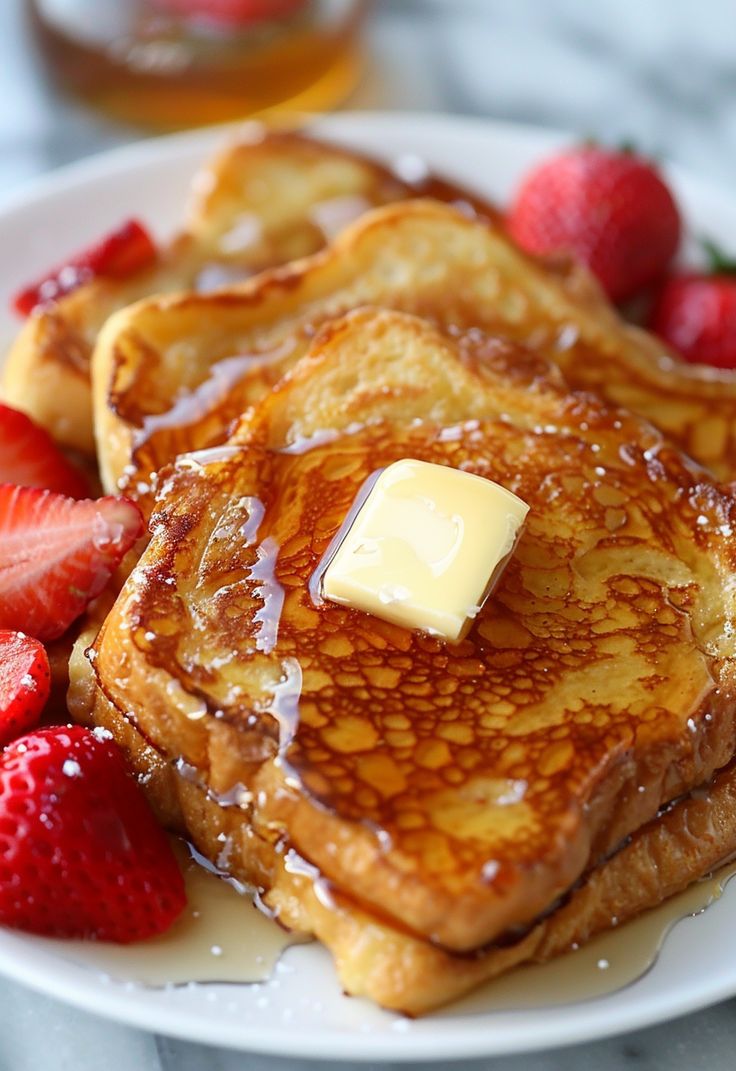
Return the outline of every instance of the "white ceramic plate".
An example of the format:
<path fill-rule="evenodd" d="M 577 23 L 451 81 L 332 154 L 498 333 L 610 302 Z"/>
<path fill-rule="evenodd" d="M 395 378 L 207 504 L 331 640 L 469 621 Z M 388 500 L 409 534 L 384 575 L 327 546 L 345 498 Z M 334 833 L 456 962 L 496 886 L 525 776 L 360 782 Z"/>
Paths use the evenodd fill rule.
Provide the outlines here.
<path fill-rule="evenodd" d="M 0 971 L 25 984 L 88 1010 L 147 1029 L 192 1040 L 283 1055 L 354 1060 L 425 1060 L 497 1055 L 567 1044 L 646 1026 L 736 994 L 736 964 L 731 941 L 723 938 L 736 927 L 736 880 L 705 914 L 682 920 L 670 934 L 655 966 L 640 980 L 615 994 L 564 1007 L 480 1014 L 459 1008 L 412 1022 L 341 994 L 327 952 L 315 945 L 289 948 L 271 982 L 264 985 L 198 986 L 153 990 L 113 981 L 63 958 L 53 942 L 0 931 Z M 177 228 L 191 174 L 205 156 L 223 140 L 222 130 L 193 133 L 139 144 L 72 166 L 37 183 L 0 207 L 0 337 L 5 340 L 15 328 L 5 300 L 19 285 L 131 214 L 142 216 L 161 237 Z M 319 122 L 319 132 L 386 159 L 410 152 L 418 154 L 432 166 L 504 203 L 523 169 L 565 139 L 553 133 L 502 124 L 415 115 L 344 114 Z M 709 234 L 736 249 L 736 198 L 675 169 L 669 171 L 692 234 Z"/>

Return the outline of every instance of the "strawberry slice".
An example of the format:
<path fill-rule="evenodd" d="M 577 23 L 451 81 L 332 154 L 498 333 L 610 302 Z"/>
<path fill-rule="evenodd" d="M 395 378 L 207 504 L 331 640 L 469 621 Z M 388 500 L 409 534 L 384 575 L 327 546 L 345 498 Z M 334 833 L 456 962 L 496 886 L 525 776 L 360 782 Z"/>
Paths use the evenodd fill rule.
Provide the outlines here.
<path fill-rule="evenodd" d="M 306 6 L 307 0 L 155 0 L 155 4 L 158 9 L 174 15 L 201 19 L 233 26 L 284 18 L 295 13 Z"/>
<path fill-rule="evenodd" d="M 75 500 L 41 489 L 16 487 L 0 484 L 0 628 L 20 629 L 42 640 L 54 639 L 62 634 L 71 623 L 104 588 L 112 573 L 143 530 L 143 521 L 138 507 L 125 498 L 107 497 L 96 500 Z"/>
<path fill-rule="evenodd" d="M 41 713 L 48 699 L 50 690 L 50 671 L 48 658 L 44 647 L 36 640 L 22 633 L 2 630 L 0 634 L 0 747 L 37 724 Z"/>
<path fill-rule="evenodd" d="M 34 423 L 26 414 L 0 403 L 0 483 L 10 483 L 25 486 L 45 488 L 75 498 L 83 498 L 89 493 L 86 481 L 80 471 L 67 460 L 57 447 L 47 431 Z"/>
<path fill-rule="evenodd" d="M 121 752 L 104 730 L 91 731 L 77 726 L 60 726 L 32 732 L 9 745 L 0 756 L 0 924 L 47 936 L 84 938 L 129 943 L 163 933 L 181 913 L 186 903 L 185 885 L 166 836 L 157 823 L 142 792 L 127 771 Z"/>
<path fill-rule="evenodd" d="M 153 262 L 157 255 L 156 247 L 148 231 L 139 221 L 132 219 L 87 249 L 72 256 L 63 264 L 51 270 L 41 279 L 25 287 L 14 296 L 11 303 L 15 311 L 24 316 L 28 315 L 37 307 L 57 300 L 95 277 L 123 278 Z"/>

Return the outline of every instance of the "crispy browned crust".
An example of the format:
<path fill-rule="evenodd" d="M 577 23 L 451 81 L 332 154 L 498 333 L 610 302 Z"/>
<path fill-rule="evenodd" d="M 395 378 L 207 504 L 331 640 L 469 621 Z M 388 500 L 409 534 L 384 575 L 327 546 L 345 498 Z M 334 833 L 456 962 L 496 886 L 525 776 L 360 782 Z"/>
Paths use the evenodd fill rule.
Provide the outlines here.
<path fill-rule="evenodd" d="M 363 156 L 293 132 L 268 132 L 254 126 L 250 139 L 228 145 L 194 177 L 192 202 L 184 233 L 164 249 L 157 264 L 140 270 L 124 280 L 93 280 L 49 308 L 30 317 L 10 351 L 3 373 L 2 392 L 10 403 L 28 412 L 63 444 L 92 454 L 94 448 L 89 372 L 92 350 L 101 326 L 113 312 L 149 295 L 231 283 L 264 269 L 318 251 L 332 234 L 332 225 L 377 205 L 425 193 L 443 200 L 461 202 L 486 216 L 496 216 L 495 209 L 468 191 L 430 175 L 419 183 L 405 183 L 387 168 Z"/>
<path fill-rule="evenodd" d="M 95 693 L 89 665 L 83 657 L 83 649 L 94 639 L 94 629 L 79 643 L 73 667 L 72 708 L 78 719 L 107 727 L 125 750 L 160 820 L 170 829 L 185 833 L 201 852 L 247 884 L 261 891 L 267 905 L 287 927 L 317 937 L 331 951 L 344 991 L 413 1015 L 425 1014 L 520 964 L 548 961 L 615 925 L 619 926 L 698 880 L 736 852 L 736 769 L 732 763 L 696 794 L 680 800 L 662 815 L 639 830 L 623 848 L 595 869 L 557 910 L 513 945 L 485 950 L 473 956 L 456 956 L 412 936 L 339 896 L 323 881 L 317 887 L 300 866 L 287 868 L 287 854 L 253 832 L 238 806 L 222 807 L 210 789 L 177 771 L 100 692 Z"/>
<path fill-rule="evenodd" d="M 412 201 L 376 209 L 343 231 L 327 250 L 213 295 L 190 294 L 148 299 L 112 317 L 100 337 L 94 362 L 96 424 L 103 477 L 109 491 L 120 485 L 150 508 L 152 476 L 178 453 L 223 441 L 233 420 L 252 403 L 257 402 L 304 353 L 316 328 L 327 319 L 366 303 L 416 313 L 448 327 L 479 327 L 535 350 L 560 368 L 570 386 L 596 389 L 609 403 L 622 404 L 653 423 L 678 445 L 720 477 L 736 473 L 736 373 L 688 364 L 674 357 L 659 340 L 623 322 L 583 269 L 559 271 L 518 251 L 499 227 L 433 201 Z"/>
<path fill-rule="evenodd" d="M 476 948 L 545 911 L 598 858 L 730 759 L 735 749 L 733 650 L 734 501 L 647 425 L 583 395 L 568 395 L 544 360 L 474 332 L 446 336 L 412 316 L 366 310 L 327 327 L 299 368 L 241 426 L 230 447 L 181 461 L 165 483 L 149 546 L 96 642 L 99 687 L 164 755 L 181 757 L 216 794 L 242 783 L 253 796 L 246 822 L 260 837 L 290 844 L 345 893 L 421 936 L 458 951 Z M 453 648 L 334 605 L 313 605 L 308 580 L 365 478 L 378 467 L 405 455 L 466 468 L 508 485 L 532 505 L 528 525 L 514 559 L 465 642 Z M 278 548 L 274 587 L 266 589 L 249 574 L 272 539 Z M 263 637 L 268 598 L 281 591 L 283 607 L 272 649 Z M 242 534 L 254 525 L 256 499 L 265 511 L 252 546 Z M 298 711 L 284 699 L 299 669 Z M 304 440 L 327 429 L 332 433 L 304 449 Z"/>

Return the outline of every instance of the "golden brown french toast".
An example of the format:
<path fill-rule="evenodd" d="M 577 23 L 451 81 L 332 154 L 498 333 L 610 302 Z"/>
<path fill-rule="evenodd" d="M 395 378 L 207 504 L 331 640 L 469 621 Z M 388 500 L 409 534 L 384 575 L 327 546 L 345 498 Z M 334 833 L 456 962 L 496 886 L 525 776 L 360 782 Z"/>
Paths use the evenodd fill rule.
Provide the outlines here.
<path fill-rule="evenodd" d="M 557 371 L 537 355 L 474 331 L 443 333 L 413 316 L 367 309 L 327 325 L 292 374 L 243 420 L 228 445 L 181 458 L 163 480 L 149 546 L 103 626 L 93 652 L 99 692 L 155 749 L 216 798 L 239 793 L 238 825 L 283 853 L 293 849 L 328 881 L 335 894 L 422 940 L 461 953 L 525 930 L 599 860 L 656 815 L 661 806 L 697 786 L 731 760 L 735 749 L 733 619 L 736 502 L 649 426 L 586 395 L 568 394 Z M 308 582 L 367 476 L 402 456 L 464 468 L 508 486 L 532 506 L 519 549 L 465 641 L 454 647 L 338 605 L 313 601 Z"/>
<path fill-rule="evenodd" d="M 622 848 L 590 872 L 557 909 L 512 944 L 492 946 L 474 955 L 454 955 L 389 924 L 336 892 L 291 853 L 280 851 L 270 842 L 254 833 L 238 806 L 220 804 L 213 792 L 192 777 L 192 770 L 173 763 L 153 748 L 129 720 L 98 691 L 83 649 L 94 640 L 94 630 L 79 641 L 72 662 L 70 708 L 76 719 L 106 727 L 124 748 L 157 815 L 168 828 L 186 835 L 205 856 L 260 893 L 264 904 L 288 928 L 316 936 L 332 953 L 343 989 L 351 995 L 367 997 L 382 1006 L 414 1015 L 424 1014 L 459 997 L 480 984 L 524 963 L 545 962 L 577 947 L 614 924 L 619 926 L 688 886 L 734 855 L 736 844 L 733 816 L 736 805 L 736 766 L 732 762 L 707 785 L 679 800 L 634 834 Z"/>
<path fill-rule="evenodd" d="M 158 469 L 177 454 L 223 441 L 232 420 L 269 390 L 307 348 L 316 327 L 326 319 L 365 303 L 415 312 L 447 326 L 480 327 L 532 348 L 556 364 L 575 388 L 593 388 L 612 404 L 623 404 L 653 422 L 683 449 L 720 476 L 736 473 L 736 380 L 733 373 L 689 365 L 668 354 L 654 337 L 623 322 L 582 268 L 559 273 L 519 252 L 500 229 L 437 202 L 419 201 L 387 206 L 366 215 L 342 232 L 327 250 L 214 295 L 187 294 L 148 299 L 111 317 L 101 334 L 94 360 L 95 410 L 101 471 L 108 492 L 120 487 L 150 504 L 149 490 Z"/>
<path fill-rule="evenodd" d="M 2 393 L 9 403 L 28 412 L 63 444 L 92 454 L 94 448 L 89 387 L 89 363 L 96 336 L 109 314 L 145 296 L 185 289 L 207 290 L 316 251 L 345 223 L 372 207 L 426 192 L 441 199 L 460 202 L 484 215 L 495 215 L 493 208 L 469 192 L 429 174 L 415 183 L 404 181 L 387 168 L 363 156 L 296 133 L 269 133 L 252 123 L 250 137 L 224 149 L 194 177 L 192 206 L 183 233 L 162 250 L 157 263 L 121 280 L 96 278 L 29 318 L 11 349 L 3 375 Z"/>

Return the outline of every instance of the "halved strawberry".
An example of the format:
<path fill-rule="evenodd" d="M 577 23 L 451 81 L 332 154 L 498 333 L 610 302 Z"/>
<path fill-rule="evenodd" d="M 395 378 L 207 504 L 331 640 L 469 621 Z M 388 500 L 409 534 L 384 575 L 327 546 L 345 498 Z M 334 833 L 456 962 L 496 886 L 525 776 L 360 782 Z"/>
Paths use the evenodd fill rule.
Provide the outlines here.
<path fill-rule="evenodd" d="M 41 713 L 48 699 L 50 690 L 50 671 L 48 658 L 44 647 L 35 639 L 20 632 L 1 630 L 0 635 L 0 747 L 37 724 Z"/>
<path fill-rule="evenodd" d="M 123 278 L 154 261 L 157 255 L 157 249 L 147 229 L 137 220 L 131 219 L 89 248 L 73 255 L 62 264 L 51 270 L 40 279 L 19 291 L 12 299 L 12 308 L 21 315 L 29 315 L 36 307 L 55 301 L 95 277 Z"/>
<path fill-rule="evenodd" d="M 60 726 L 32 732 L 7 746 L 0 757 L 0 924 L 48 936 L 88 938 L 126 943 L 144 939 L 165 931 L 184 909 L 186 898 L 183 880 L 166 836 L 157 823 L 142 792 L 127 771 L 121 752 L 104 730 L 90 730 L 77 726 Z"/>
<path fill-rule="evenodd" d="M 34 423 L 26 414 L 0 403 L 0 483 L 10 483 L 25 486 L 45 488 L 75 498 L 82 498 L 90 491 L 81 472 L 64 457 L 47 431 Z"/>
<path fill-rule="evenodd" d="M 115 568 L 143 530 L 143 521 L 137 506 L 125 498 L 107 497 L 96 500 L 75 500 L 43 490 L 0 485 L 0 628 L 19 629 L 43 640 L 57 638 L 103 589 Z"/>

